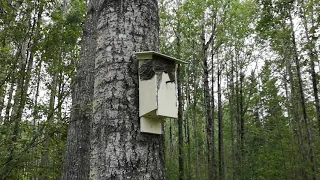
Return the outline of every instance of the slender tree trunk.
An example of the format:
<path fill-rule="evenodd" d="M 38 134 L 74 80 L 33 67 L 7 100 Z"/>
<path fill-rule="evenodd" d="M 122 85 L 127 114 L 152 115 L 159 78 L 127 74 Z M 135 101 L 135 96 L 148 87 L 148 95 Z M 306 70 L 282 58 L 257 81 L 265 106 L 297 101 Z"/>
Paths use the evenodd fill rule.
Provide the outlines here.
<path fill-rule="evenodd" d="M 218 59 L 217 77 L 218 97 L 218 127 L 219 131 L 218 135 L 219 141 L 219 178 L 220 180 L 224 180 L 225 179 L 225 175 L 224 158 L 224 147 L 223 126 L 222 111 L 221 92 L 221 71 L 219 61 Z M 219 58 L 217 54 L 217 59 Z"/>
<path fill-rule="evenodd" d="M 241 103 L 242 99 L 241 97 L 242 91 L 240 91 L 241 87 L 241 82 L 242 78 L 240 78 L 241 74 L 239 68 L 239 55 L 236 47 L 235 66 L 235 73 L 236 71 L 235 77 L 236 81 L 235 88 L 235 106 L 236 111 L 235 115 L 236 123 L 236 155 L 235 153 L 236 159 L 236 167 L 237 171 L 236 172 L 236 176 L 242 178 L 242 170 L 243 172 L 242 166 L 243 168 L 242 162 L 243 158 L 242 145 L 242 139 L 241 116 L 242 116 L 241 111 Z"/>
<path fill-rule="evenodd" d="M 38 103 L 39 91 L 40 87 L 41 75 L 42 61 L 40 61 L 37 67 L 36 72 L 37 79 L 36 82 L 36 90 L 34 98 L 34 103 L 32 115 L 33 115 L 32 130 L 34 134 L 36 134 L 38 129 L 37 125 L 39 118 L 39 110 Z M 37 153 L 36 151 L 32 151 L 31 157 L 32 155 L 32 160 L 31 164 L 33 168 L 32 169 L 34 172 L 38 171 L 37 160 Z M 36 175 L 33 175 L 32 179 L 36 179 Z M 32 137 L 31 140 L 32 142 Z"/>
<path fill-rule="evenodd" d="M 91 124 L 90 146 L 90 179 L 165 179 L 164 156 L 164 137 L 160 135 L 144 133 L 140 132 L 139 104 L 138 91 L 138 63 L 133 52 L 158 50 L 159 34 L 159 28 L 158 5 L 156 0 L 151 0 L 147 1 L 143 0 L 112 0 L 100 2 L 97 6 L 93 6 L 94 10 L 99 12 L 95 20 L 97 20 L 97 45 L 96 49 L 90 49 L 96 53 L 95 64 L 94 95 L 93 108 L 93 120 Z"/>
<path fill-rule="evenodd" d="M 240 87 L 239 91 L 240 101 L 239 99 L 240 103 L 239 109 L 240 117 L 240 142 L 241 144 L 240 146 L 241 156 L 243 160 L 244 154 L 244 110 L 243 106 L 244 100 L 243 93 L 243 89 L 244 75 L 242 71 L 240 69 Z"/>
<path fill-rule="evenodd" d="M 298 79 L 299 87 L 300 101 L 303 114 L 303 118 L 307 134 L 306 133 L 308 145 L 308 153 L 309 159 L 311 163 L 312 176 L 313 180 L 316 180 L 317 178 L 316 167 L 314 156 L 312 141 L 312 136 L 309 119 L 308 120 L 306 109 L 304 93 L 303 84 L 301 74 L 300 65 L 298 56 L 296 43 L 295 39 L 295 34 L 293 28 L 293 22 L 291 14 L 291 12 L 289 12 L 290 23 L 291 27 L 291 38 L 293 47 L 294 57 Z"/>
<path fill-rule="evenodd" d="M 210 106 L 211 110 L 212 126 L 212 136 L 213 142 L 212 147 L 213 152 L 210 153 L 212 153 L 212 157 L 215 161 L 215 151 L 216 153 L 215 146 L 215 141 L 214 137 L 215 133 L 214 135 L 215 129 L 214 130 L 215 125 L 214 127 L 215 111 L 214 113 L 215 106 L 214 89 L 214 62 L 213 60 L 214 52 L 212 47 L 211 56 L 211 108 Z M 213 171 L 216 171 L 216 169 L 214 165 L 215 170 Z"/>
<path fill-rule="evenodd" d="M 184 178 L 184 154 L 183 149 L 184 151 L 183 128 L 183 103 L 182 84 L 183 77 L 182 74 L 182 68 L 180 64 L 178 65 L 177 74 L 178 79 L 177 77 L 178 101 L 178 131 L 179 151 L 179 180 L 183 180 Z M 177 29 L 177 54 L 177 58 L 180 59 L 181 47 L 180 40 L 180 23 L 178 20 Z M 178 18 L 179 20 L 179 15 Z"/>
<path fill-rule="evenodd" d="M 179 180 L 183 180 L 184 178 L 184 154 L 183 149 L 184 149 L 183 130 L 183 104 L 182 89 L 181 82 L 182 78 L 181 69 L 181 64 L 180 66 L 179 64 L 177 73 L 178 79 L 178 132 L 179 150 Z"/>
<path fill-rule="evenodd" d="M 192 68 L 194 73 L 193 78 L 193 89 L 194 87 L 193 94 L 193 124 L 194 142 L 195 142 L 194 144 L 195 148 L 194 148 L 196 159 L 196 165 L 195 163 L 196 169 L 196 179 L 199 179 L 199 158 L 198 141 L 198 129 L 197 114 L 196 110 L 198 98 L 197 97 L 197 78 L 198 74 L 196 68 L 196 62 L 197 62 L 195 58 L 193 57 L 194 62 L 193 63 L 193 68 Z M 193 50 L 194 48 L 194 41 L 193 43 Z"/>
<path fill-rule="evenodd" d="M 170 157 L 170 162 L 172 160 L 173 156 L 173 135 L 172 131 L 173 133 L 172 127 L 173 129 L 172 120 L 171 118 L 169 121 L 170 122 L 169 127 L 169 143 Z"/>
<path fill-rule="evenodd" d="M 14 157 L 16 152 L 15 152 L 17 148 L 16 143 L 19 139 L 21 118 L 22 118 L 23 111 L 27 101 L 28 91 L 30 85 L 29 82 L 31 77 L 31 73 L 33 65 L 33 53 L 31 49 L 32 37 L 28 37 L 28 39 L 25 43 L 24 41 L 22 47 L 21 52 L 20 66 L 18 76 L 19 78 L 17 82 L 17 86 L 14 97 L 14 102 L 12 107 L 12 111 L 10 117 L 10 121 L 13 125 L 12 130 L 10 143 L 8 151 L 9 153 L 6 163 L 7 167 L 3 173 L 0 173 L 0 178 L 6 179 L 10 175 L 11 171 L 15 168 L 16 164 Z M 31 32 L 32 34 L 35 30 L 36 19 L 35 18 L 32 28 Z M 35 45 L 36 43 L 34 40 L 33 42 Z"/>
<path fill-rule="evenodd" d="M 231 155 L 232 167 L 231 174 L 232 180 L 236 179 L 235 178 L 235 166 L 236 161 L 235 152 L 234 135 L 234 129 L 235 115 L 234 115 L 236 111 L 234 109 L 235 105 L 235 101 L 234 100 L 235 96 L 234 91 L 235 93 L 234 86 L 234 73 L 233 75 L 234 69 L 233 59 L 231 56 L 230 62 L 231 60 L 230 78 L 229 86 L 230 88 L 229 93 L 230 91 L 229 98 L 230 118 L 230 122 L 231 144 Z"/>
<path fill-rule="evenodd" d="M 303 1 L 299 1 L 300 5 L 300 10 L 302 14 L 303 23 L 304 27 L 304 31 L 306 36 L 307 42 L 307 46 L 306 46 L 310 60 L 310 70 L 312 83 L 313 89 L 314 99 L 315 97 L 314 103 L 317 114 L 318 128 L 320 134 L 320 105 L 318 91 L 318 86 L 317 88 L 318 82 L 318 78 L 315 69 L 315 63 L 313 62 L 317 61 L 317 54 L 315 51 L 315 44 L 313 43 L 311 38 L 316 36 L 312 32 L 312 36 L 310 36 L 308 26 L 306 10 L 301 7 L 301 6 L 305 5 L 303 3 Z M 311 15 L 312 21 L 311 25 L 313 26 L 311 27 L 315 27 L 313 23 L 313 12 Z"/>
<path fill-rule="evenodd" d="M 187 168 L 187 179 L 190 180 L 191 180 L 191 149 L 190 132 L 190 126 L 189 124 L 190 122 L 188 113 L 186 113 L 185 122 L 186 120 L 186 129 L 185 134 L 186 132 L 187 146 L 187 155 L 188 159 Z M 191 103 L 191 95 L 189 87 L 191 86 L 189 78 L 190 77 L 189 74 L 185 73 L 187 77 L 187 81 L 186 94 L 187 98 L 186 99 L 187 107 L 189 107 Z M 190 70 L 189 67 L 188 65 L 188 70 Z"/>
<path fill-rule="evenodd" d="M 65 92 L 64 92 L 63 88 L 64 90 L 64 74 L 61 70 L 59 73 L 58 88 L 57 97 L 57 101 L 58 103 L 63 101 L 63 97 Z M 64 106 L 60 105 L 62 106 L 58 106 L 57 113 L 57 119 L 60 121 L 64 120 L 62 118 L 62 107 Z"/>
<path fill-rule="evenodd" d="M 9 89 L 7 102 L 5 110 L 5 114 L 4 118 L 5 124 L 8 123 L 9 123 L 10 118 L 10 114 L 12 107 L 12 101 L 11 103 L 13 96 L 14 88 L 15 84 L 15 80 L 13 79 L 11 80 L 10 81 L 10 87 Z"/>
<path fill-rule="evenodd" d="M 47 118 L 46 122 L 47 128 L 44 128 L 44 140 L 42 149 L 41 154 L 40 166 L 43 170 L 39 171 L 41 172 L 39 178 L 39 180 L 44 180 L 48 179 L 48 176 L 44 173 L 42 172 L 47 172 L 44 170 L 48 168 L 49 160 L 49 147 L 50 143 L 49 138 L 49 132 L 48 132 L 54 118 L 55 104 L 56 97 L 57 81 L 57 72 L 54 72 L 52 81 L 50 85 L 50 95 L 48 111 Z"/>
<path fill-rule="evenodd" d="M 209 86 L 209 72 L 208 68 L 207 55 L 208 45 L 211 44 L 210 42 L 206 43 L 205 38 L 205 31 L 203 26 L 202 35 L 202 54 L 203 72 L 204 92 L 204 98 L 206 115 L 207 130 L 206 128 L 207 133 L 207 137 L 208 157 L 208 179 L 214 180 L 217 176 L 215 165 L 214 152 L 213 146 L 214 142 L 213 126 L 212 111 L 211 100 Z"/>
<path fill-rule="evenodd" d="M 301 164 L 304 164 L 303 160 L 304 158 L 302 135 L 302 132 L 299 114 L 298 110 L 299 108 L 297 100 L 297 93 L 295 87 L 291 64 L 289 60 L 285 59 L 286 66 L 286 70 L 289 76 L 290 90 L 291 91 L 290 104 L 291 105 L 290 112 L 292 112 L 293 116 L 293 121 L 296 126 L 297 141 L 299 149 L 300 157 Z M 305 179 L 308 179 L 308 174 L 307 176 L 306 170 L 304 165 L 300 165 L 301 169 L 300 167 L 301 176 Z"/>
<path fill-rule="evenodd" d="M 4 108 L 4 101 L 6 92 L 6 88 L 2 87 L 0 87 L 0 122 L 2 122 L 4 118 L 4 116 L 2 116 L 2 112 Z"/>
<path fill-rule="evenodd" d="M 289 94 L 289 90 L 287 77 L 289 76 L 288 69 L 292 69 L 286 66 L 288 66 L 287 60 L 285 60 L 285 70 L 283 76 L 283 81 L 285 89 L 286 108 L 286 111 L 288 115 L 288 121 L 289 131 L 292 139 L 293 141 L 294 137 L 294 132 L 293 128 L 296 121 L 297 120 L 292 121 L 291 117 L 293 117 L 291 107 L 289 106 L 292 106 L 290 101 L 292 101 L 292 99 Z M 292 167 L 291 171 L 291 175 L 288 177 L 291 177 L 291 179 L 294 177 L 298 177 L 298 174 L 294 174 L 297 173 Z M 290 164 L 296 164 L 294 160 L 296 158 L 291 156 L 290 157 Z M 295 148 L 295 144 L 292 140 L 291 143 L 290 144 L 292 149 Z M 301 158 L 301 154 L 299 158 L 300 160 Z M 301 130 L 299 127 L 299 131 Z M 300 151 L 300 146 L 299 149 Z M 296 131 L 298 131 L 297 129 Z"/>
<path fill-rule="evenodd" d="M 186 116 L 185 120 L 186 118 L 187 134 L 187 148 L 188 152 L 186 153 L 188 153 L 187 158 L 188 156 L 187 171 L 187 175 L 188 179 L 187 177 L 188 180 L 191 179 L 191 149 L 190 134 L 189 116 L 187 114 Z"/>

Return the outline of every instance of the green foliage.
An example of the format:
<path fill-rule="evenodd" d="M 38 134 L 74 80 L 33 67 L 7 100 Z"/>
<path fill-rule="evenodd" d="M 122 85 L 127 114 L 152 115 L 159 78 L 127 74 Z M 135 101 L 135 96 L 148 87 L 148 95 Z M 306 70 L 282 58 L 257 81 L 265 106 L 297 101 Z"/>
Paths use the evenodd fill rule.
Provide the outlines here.
<path fill-rule="evenodd" d="M 216 86 L 217 79 L 215 72 L 222 67 L 222 82 L 226 82 L 222 87 L 222 99 L 224 130 L 224 148 L 226 179 L 304 179 L 312 177 L 311 163 L 308 159 L 308 154 L 305 150 L 309 148 L 306 140 L 307 130 L 302 121 L 297 70 L 294 61 L 296 47 L 303 74 L 309 72 L 305 70 L 310 68 L 306 55 L 308 48 L 313 47 L 315 52 L 319 50 L 313 46 L 305 46 L 305 39 L 302 28 L 303 19 L 307 19 L 307 28 L 309 33 L 314 33 L 319 26 L 315 19 L 319 19 L 319 7 L 314 0 L 306 1 L 284 1 L 254 0 L 236 1 L 180 1 L 172 2 L 163 0 L 160 8 L 161 22 L 161 51 L 170 54 L 176 55 L 190 63 L 184 67 L 182 82 L 183 86 L 184 120 L 183 125 L 184 141 L 184 166 L 186 179 L 208 179 L 208 168 L 207 157 L 208 153 L 204 102 L 203 93 L 204 89 L 202 79 L 203 74 L 201 34 L 204 26 L 206 35 L 205 42 L 213 34 L 213 41 L 208 50 L 208 64 L 213 65 L 209 69 L 215 73 L 210 76 Z M 166 123 L 166 155 L 167 179 L 178 179 L 179 170 L 178 159 L 178 134 L 177 123 L 170 124 Z M 309 96 L 305 101 L 307 114 L 311 122 L 311 132 L 314 140 L 312 146 L 315 151 L 316 167 L 319 167 L 319 144 L 316 119 L 317 115 L 314 104 L 311 81 L 303 75 L 304 93 Z M 219 159 L 218 155 L 217 92 L 214 86 L 215 105 L 214 109 L 216 157 L 217 164 Z M 310 37 L 313 43 L 319 42 L 314 35 Z M 296 44 L 292 43 L 292 34 L 296 35 Z M 294 18 L 294 28 L 290 22 L 290 15 Z M 295 120 L 294 110 L 298 112 L 298 121 Z M 181 52 L 177 49 L 179 41 Z M 200 175 L 195 174 L 198 167 Z"/>
<path fill-rule="evenodd" d="M 69 117 L 71 92 L 76 71 L 76 62 L 79 56 L 80 46 L 79 46 L 85 12 L 85 2 L 78 0 L 72 0 L 66 8 L 59 2 L 53 1 L 49 2 L 41 1 L 5 1 L 1 2 L 0 15 L 0 105 L 0 179 L 38 179 L 42 177 L 48 179 L 58 179 L 60 176 L 67 130 L 67 121 Z M 1 97 L 5 100 L 2 107 Z M 4 10 L 6 14 L 1 14 Z"/>

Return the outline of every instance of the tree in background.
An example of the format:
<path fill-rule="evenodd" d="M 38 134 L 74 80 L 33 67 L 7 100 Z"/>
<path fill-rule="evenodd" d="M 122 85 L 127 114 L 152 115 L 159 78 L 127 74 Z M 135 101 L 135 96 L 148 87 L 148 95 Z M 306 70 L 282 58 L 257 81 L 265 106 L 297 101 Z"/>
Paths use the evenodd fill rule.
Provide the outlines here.
<path fill-rule="evenodd" d="M 81 30 L 84 6 L 83 2 L 75 0 L 70 2 L 70 6 L 64 7 L 60 2 L 36 0 L 36 1 L 0 1 L 0 30 L 1 50 L 0 61 L 1 65 L 0 76 L 0 132 L 1 136 L 0 147 L 0 179 L 56 179 L 60 176 L 61 156 L 64 150 L 64 142 L 66 138 L 66 125 L 68 121 L 69 113 L 70 91 L 74 77 L 75 63 L 79 53 L 78 39 L 82 32 Z"/>

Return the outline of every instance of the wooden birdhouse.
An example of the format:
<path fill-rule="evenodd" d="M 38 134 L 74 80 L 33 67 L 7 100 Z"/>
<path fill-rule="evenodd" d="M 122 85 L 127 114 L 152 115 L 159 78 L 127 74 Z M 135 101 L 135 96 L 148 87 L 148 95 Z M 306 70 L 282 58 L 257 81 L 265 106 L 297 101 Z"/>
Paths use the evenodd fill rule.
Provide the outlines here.
<path fill-rule="evenodd" d="M 185 62 L 154 51 L 148 51 L 146 52 L 136 52 L 135 54 L 139 62 L 139 105 L 140 127 L 141 132 L 157 134 L 162 134 L 162 123 L 165 118 L 177 118 L 178 111 L 177 98 L 177 64 Z"/>

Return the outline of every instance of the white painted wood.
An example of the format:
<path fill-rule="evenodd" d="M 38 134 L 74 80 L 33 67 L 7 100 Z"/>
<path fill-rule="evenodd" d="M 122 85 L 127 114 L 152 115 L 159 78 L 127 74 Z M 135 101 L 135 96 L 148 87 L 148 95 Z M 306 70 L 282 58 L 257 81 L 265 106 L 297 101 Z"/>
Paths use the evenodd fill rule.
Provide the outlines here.
<path fill-rule="evenodd" d="M 139 77 L 139 115 L 140 117 L 149 113 L 157 109 L 157 102 L 156 97 L 157 99 L 156 92 L 157 91 L 156 88 L 157 88 L 156 83 L 156 78 L 155 75 L 152 79 L 148 80 L 141 81 Z"/>
<path fill-rule="evenodd" d="M 162 124 L 163 120 L 156 118 L 150 118 L 146 116 L 144 116 L 140 118 L 140 131 L 146 133 L 158 134 L 162 134 Z"/>
<path fill-rule="evenodd" d="M 176 85 L 176 83 L 171 83 L 173 82 L 165 83 L 170 80 L 168 74 L 166 73 L 162 73 L 162 76 L 159 89 L 158 90 L 157 96 L 158 102 L 157 115 L 159 116 L 166 117 L 177 118 L 178 109 L 177 104 Z"/>
<path fill-rule="evenodd" d="M 139 105 L 140 127 L 141 132 L 157 134 L 162 134 L 162 124 L 164 119 L 169 117 L 170 118 L 177 118 L 178 114 L 177 96 L 176 91 L 176 87 L 177 81 L 173 82 L 167 82 L 170 81 L 168 74 L 163 72 L 160 76 L 162 77 L 160 79 L 157 74 L 150 80 L 140 80 L 139 76 Z M 139 67 L 143 63 L 143 59 L 139 61 Z"/>

